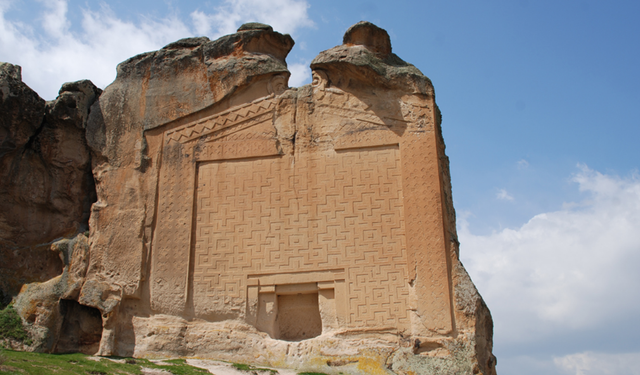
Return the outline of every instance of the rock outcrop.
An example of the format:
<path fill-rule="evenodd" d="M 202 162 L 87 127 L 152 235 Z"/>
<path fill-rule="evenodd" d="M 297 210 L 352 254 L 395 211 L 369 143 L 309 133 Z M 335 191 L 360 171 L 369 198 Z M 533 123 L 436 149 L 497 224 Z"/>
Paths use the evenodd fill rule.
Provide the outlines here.
<path fill-rule="evenodd" d="M 84 284 L 89 258 L 89 245 L 87 237 L 82 233 L 71 239 L 63 239 L 52 244 L 51 249 L 60 259 L 62 264 L 61 274 L 45 282 L 28 284 L 23 287 L 19 296 L 15 301 L 14 307 L 30 326 L 34 350 L 46 352 L 75 352 L 80 351 L 89 354 L 94 354 L 97 350 L 101 337 L 102 325 L 99 311 L 78 305 L 81 289 Z M 84 332 L 80 327 L 90 327 L 90 332 Z M 75 339 L 76 344 L 70 346 L 67 342 Z M 78 324 L 74 324 L 74 319 L 82 321 Z M 97 316 L 92 323 L 91 316 Z"/>
<path fill-rule="evenodd" d="M 15 308 L 40 334 L 39 351 L 79 351 L 108 355 L 144 357 L 200 357 L 336 374 L 495 374 L 491 315 L 460 262 L 448 163 L 440 127 L 441 118 L 430 79 L 394 54 L 387 32 L 370 23 L 360 22 L 347 30 L 342 45 L 320 53 L 312 62 L 313 83 L 299 88 L 289 88 L 285 59 L 294 41 L 262 24 L 245 24 L 234 34 L 212 41 L 206 38 L 187 38 L 120 63 L 117 78 L 89 109 L 86 132 L 98 200 L 91 207 L 89 241 L 82 235 L 53 245 L 63 257 L 62 274 L 49 281 L 24 287 Z"/>
<path fill-rule="evenodd" d="M 21 67 L 6 63 L 0 63 L 0 257 L 2 264 L 0 271 L 0 288 L 2 303 L 6 304 L 20 289 L 23 284 L 35 281 L 45 281 L 61 273 L 62 267 L 58 255 L 49 249 L 53 240 L 63 237 L 72 236 L 87 229 L 91 203 L 95 202 L 95 190 L 91 168 L 91 158 L 85 137 L 85 128 L 90 107 L 102 92 L 87 80 L 64 84 L 56 101 L 46 102 L 21 81 Z"/>

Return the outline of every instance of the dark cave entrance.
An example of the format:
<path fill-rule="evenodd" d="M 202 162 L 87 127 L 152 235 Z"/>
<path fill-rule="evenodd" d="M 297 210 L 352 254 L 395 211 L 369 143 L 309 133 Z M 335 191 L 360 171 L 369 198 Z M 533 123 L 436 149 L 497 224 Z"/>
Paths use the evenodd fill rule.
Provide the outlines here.
<path fill-rule="evenodd" d="M 58 340 L 54 349 L 54 353 L 67 353 L 80 352 L 86 354 L 92 355 L 98 352 L 100 342 L 102 334 L 102 323 L 101 314 L 98 309 L 82 305 L 73 300 L 66 300 L 62 299 L 59 304 L 60 312 L 63 317 L 63 321 Z"/>

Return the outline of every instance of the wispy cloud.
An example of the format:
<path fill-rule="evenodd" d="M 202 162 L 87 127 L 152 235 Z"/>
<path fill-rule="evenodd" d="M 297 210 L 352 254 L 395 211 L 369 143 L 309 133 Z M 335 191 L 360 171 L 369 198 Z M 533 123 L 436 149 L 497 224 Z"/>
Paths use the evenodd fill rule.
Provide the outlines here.
<path fill-rule="evenodd" d="M 304 0 L 281 0 L 267 3 L 254 0 L 227 0 L 215 13 L 193 12 L 188 23 L 173 15 L 158 19 L 141 17 L 139 22 L 125 21 L 119 17 L 104 3 L 97 8 L 86 8 L 81 10 L 82 20 L 80 25 L 72 25 L 67 15 L 69 3 L 65 0 L 43 1 L 42 9 L 35 9 L 39 21 L 34 20 L 33 24 L 40 23 L 43 28 L 37 28 L 6 18 L 11 3 L 7 1 L 0 2 L 0 60 L 23 66 L 23 80 L 47 100 L 55 98 L 62 83 L 82 79 L 90 79 L 98 86 L 103 88 L 114 80 L 118 63 L 137 54 L 157 49 L 177 39 L 194 35 L 206 35 L 213 39 L 227 33 L 234 32 L 241 23 L 252 21 L 269 23 L 278 31 L 291 34 L 300 28 L 314 26 L 307 13 L 308 3 Z"/>
<path fill-rule="evenodd" d="M 292 87 L 298 87 L 311 82 L 311 71 L 308 63 L 299 63 L 295 64 L 289 64 L 287 69 L 291 72 L 291 76 L 288 84 Z"/>
<path fill-rule="evenodd" d="M 504 189 L 500 189 L 497 194 L 496 197 L 497 199 L 502 200 L 510 201 L 514 201 L 514 198 Z"/>
<path fill-rule="evenodd" d="M 496 325 L 495 340 L 503 345 L 518 343 L 531 343 L 577 332 L 595 331 L 608 332 L 619 322 L 635 320 L 640 313 L 640 300 L 627 294 L 640 286 L 640 273 L 636 272 L 640 260 L 640 179 L 636 173 L 624 178 L 599 173 L 581 165 L 573 180 L 587 198 L 579 204 L 566 206 L 558 211 L 539 214 L 518 229 L 506 229 L 484 236 L 472 234 L 463 218 L 460 222 L 461 257 L 492 311 Z"/>
<path fill-rule="evenodd" d="M 555 365 L 567 374 L 576 375 L 617 375 L 621 374 L 630 375 L 640 375 L 640 352 L 615 354 L 592 352 L 588 351 L 569 355 L 561 357 L 554 358 Z"/>
<path fill-rule="evenodd" d="M 276 30 L 283 33 L 293 33 L 298 29 L 304 27 L 313 27 L 314 23 L 308 16 L 307 12 L 309 5 L 306 1 L 294 0 L 274 0 L 270 1 L 256 0 L 226 0 L 223 5 L 217 8 L 215 13 L 208 14 L 196 9 L 191 15 L 197 34 L 209 36 L 213 35 L 218 36 L 235 32 L 240 24 L 251 21 L 255 21 L 269 24 Z"/>
<path fill-rule="evenodd" d="M 522 159 L 517 162 L 517 168 L 520 169 L 525 169 L 529 167 L 529 162 L 523 159 Z"/>

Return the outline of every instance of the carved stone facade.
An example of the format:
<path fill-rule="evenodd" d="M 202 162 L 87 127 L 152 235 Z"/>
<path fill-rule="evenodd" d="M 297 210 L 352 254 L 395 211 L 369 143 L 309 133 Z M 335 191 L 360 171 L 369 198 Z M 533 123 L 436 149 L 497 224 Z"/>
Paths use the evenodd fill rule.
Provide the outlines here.
<path fill-rule="evenodd" d="M 313 84 L 289 89 L 285 58 L 294 41 L 261 24 L 244 24 L 237 33 L 212 42 L 205 38 L 184 39 L 159 51 L 135 57 L 119 65 L 117 80 L 106 89 L 90 113 L 87 138 L 92 151 L 98 199 L 91 214 L 90 254 L 83 286 L 70 298 L 101 311 L 103 324 L 98 354 L 147 357 L 193 356 L 333 373 L 409 374 L 414 373 L 495 373 L 495 358 L 491 353 L 492 322 L 488 310 L 459 261 L 448 164 L 440 129 L 440 116 L 430 80 L 392 53 L 387 32 L 363 21 L 348 29 L 342 45 L 321 53 L 312 63 Z"/>

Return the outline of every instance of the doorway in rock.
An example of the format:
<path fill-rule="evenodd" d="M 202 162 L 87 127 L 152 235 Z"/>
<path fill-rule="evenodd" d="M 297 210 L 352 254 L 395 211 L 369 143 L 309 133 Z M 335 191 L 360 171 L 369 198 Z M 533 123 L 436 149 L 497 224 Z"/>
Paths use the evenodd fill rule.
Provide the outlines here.
<path fill-rule="evenodd" d="M 60 331 L 59 337 L 54 349 L 54 353 L 66 353 L 79 352 L 92 355 L 98 352 L 100 342 L 102 334 L 102 321 L 99 309 L 81 305 L 76 301 L 62 299 L 59 304 L 60 312 L 63 317 L 63 322 Z"/>
<path fill-rule="evenodd" d="M 318 292 L 313 293 L 277 295 L 277 301 L 278 311 L 276 320 L 279 331 L 278 339 L 289 341 L 299 341 L 315 337 L 322 334 L 322 321 L 319 309 L 318 296 Z"/>

